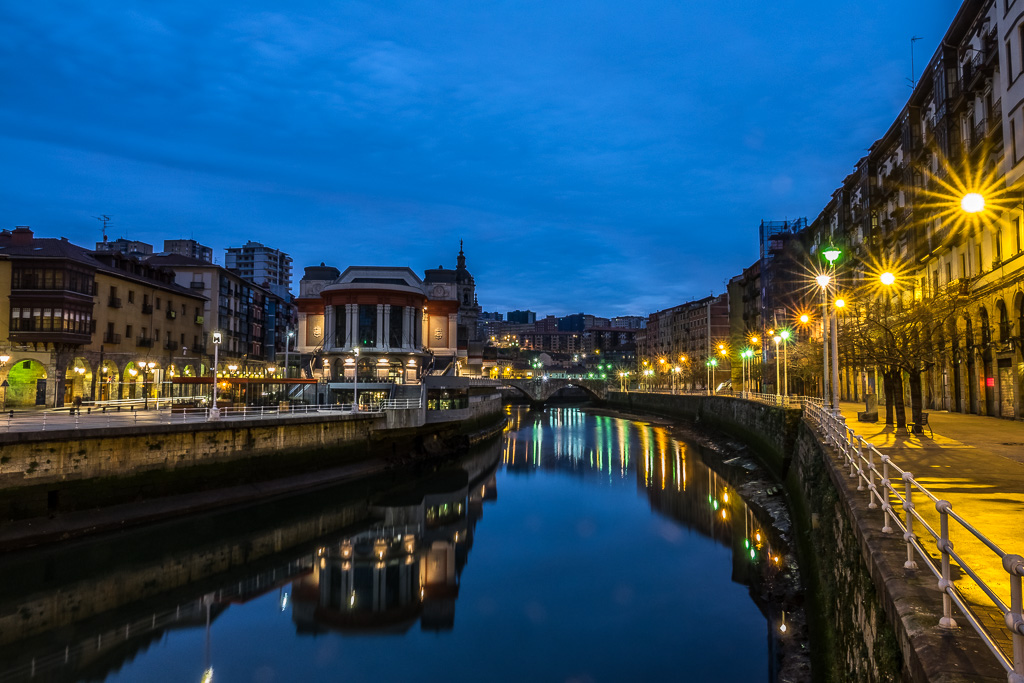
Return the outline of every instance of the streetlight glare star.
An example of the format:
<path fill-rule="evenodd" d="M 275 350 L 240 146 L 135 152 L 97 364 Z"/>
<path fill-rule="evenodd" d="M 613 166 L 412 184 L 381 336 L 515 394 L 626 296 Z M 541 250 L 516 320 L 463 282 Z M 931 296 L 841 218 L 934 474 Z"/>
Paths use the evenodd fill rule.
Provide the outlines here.
<path fill-rule="evenodd" d="M 895 281 L 895 276 L 889 272 L 884 272 L 880 277 L 881 282 L 887 286 L 891 286 Z"/>
<path fill-rule="evenodd" d="M 823 288 L 827 287 L 831 281 L 831 276 L 824 274 L 820 274 L 815 278 L 818 285 Z"/>
<path fill-rule="evenodd" d="M 985 198 L 980 194 L 975 192 L 971 192 L 964 195 L 960 203 L 962 210 L 970 214 L 979 213 L 985 209 Z"/>

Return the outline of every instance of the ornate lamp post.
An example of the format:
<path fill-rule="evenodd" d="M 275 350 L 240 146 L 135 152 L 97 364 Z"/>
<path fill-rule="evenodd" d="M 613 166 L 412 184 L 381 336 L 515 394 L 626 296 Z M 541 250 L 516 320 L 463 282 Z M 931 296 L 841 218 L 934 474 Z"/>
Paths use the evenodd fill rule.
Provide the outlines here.
<path fill-rule="evenodd" d="M 213 380 L 212 405 L 208 413 L 208 421 L 219 420 L 220 415 L 220 411 L 217 406 L 218 390 L 218 379 L 217 374 L 219 354 L 219 347 L 222 342 L 222 333 L 215 330 L 212 334 L 212 341 L 214 348 Z"/>

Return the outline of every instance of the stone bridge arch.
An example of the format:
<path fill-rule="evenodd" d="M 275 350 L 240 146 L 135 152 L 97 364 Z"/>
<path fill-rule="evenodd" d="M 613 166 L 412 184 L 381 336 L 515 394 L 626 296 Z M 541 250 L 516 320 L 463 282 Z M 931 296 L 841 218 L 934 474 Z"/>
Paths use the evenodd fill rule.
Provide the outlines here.
<path fill-rule="evenodd" d="M 581 389 L 599 401 L 607 398 L 608 388 L 607 382 L 596 380 L 549 378 L 547 379 L 513 380 L 505 380 L 503 385 L 517 390 L 528 398 L 534 403 L 543 404 L 561 390 L 570 387 L 575 387 Z"/>

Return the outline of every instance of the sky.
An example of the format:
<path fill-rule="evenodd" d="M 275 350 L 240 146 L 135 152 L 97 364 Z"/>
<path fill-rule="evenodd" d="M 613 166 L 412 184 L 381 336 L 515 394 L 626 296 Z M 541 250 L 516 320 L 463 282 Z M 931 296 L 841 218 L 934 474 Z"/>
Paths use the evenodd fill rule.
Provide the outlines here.
<path fill-rule="evenodd" d="M 224 248 L 254 240 L 285 251 L 294 257 L 295 287 L 305 265 L 390 265 L 414 268 L 454 267 L 461 238 L 483 310 L 532 309 L 540 314 L 640 315 L 725 290 L 725 282 L 757 259 L 759 221 L 814 218 L 866 150 L 895 120 L 910 93 L 912 35 L 918 74 L 933 54 L 961 3 L 953 0 L 882 0 L 693 2 L 686 0 L 514 0 L 217 2 L 37 1 L 0 3 L 0 226 L 30 225 L 39 237 L 64 237 L 85 246 L 101 240 L 100 214 L 113 217 L 107 235 L 147 241 L 160 250 L 164 239 L 191 237 L 211 247 L 222 264 Z"/>

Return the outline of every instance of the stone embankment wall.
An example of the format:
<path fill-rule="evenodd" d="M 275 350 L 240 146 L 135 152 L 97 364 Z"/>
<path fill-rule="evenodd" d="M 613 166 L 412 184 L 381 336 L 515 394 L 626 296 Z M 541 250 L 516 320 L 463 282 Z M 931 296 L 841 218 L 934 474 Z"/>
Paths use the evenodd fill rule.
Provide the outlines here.
<path fill-rule="evenodd" d="M 804 575 L 808 580 L 814 638 L 816 679 L 838 681 L 951 681 L 1004 680 L 994 662 L 987 656 L 974 633 L 960 629 L 954 637 L 937 629 L 942 598 L 928 569 L 908 573 L 902 566 L 906 546 L 898 534 L 881 534 L 881 510 L 868 510 L 865 493 L 856 491 L 856 482 L 845 474 L 797 409 L 784 409 L 735 398 L 718 396 L 682 396 L 610 392 L 608 405 L 635 413 L 679 417 L 717 429 L 746 442 L 785 487 L 795 525 Z"/>
<path fill-rule="evenodd" d="M 274 417 L 260 420 L 175 424 L 136 425 L 129 428 L 62 430 L 0 434 L 0 519 L 25 519 L 49 514 L 199 492 L 341 466 L 369 458 L 377 458 L 385 465 L 409 454 L 444 455 L 466 447 L 466 434 L 487 429 L 500 421 L 503 409 L 497 393 L 488 400 L 478 400 L 463 415 L 447 415 L 445 420 L 423 425 L 423 410 L 397 411 L 419 415 L 418 419 L 395 420 L 392 416 L 330 413 Z"/>
<path fill-rule="evenodd" d="M 331 415 L 324 414 L 306 417 L 286 417 L 257 420 L 135 426 L 130 429 L 110 428 L 11 433 L 0 435 L 0 487 L 5 489 L 102 477 L 125 476 L 152 470 L 173 470 L 246 457 L 256 457 L 286 451 L 305 451 L 320 450 L 347 444 L 368 444 L 372 433 L 385 425 L 383 416 Z"/>

